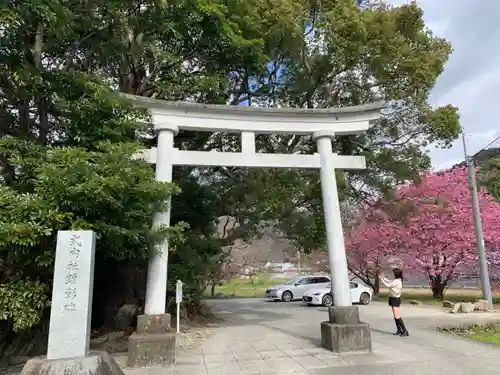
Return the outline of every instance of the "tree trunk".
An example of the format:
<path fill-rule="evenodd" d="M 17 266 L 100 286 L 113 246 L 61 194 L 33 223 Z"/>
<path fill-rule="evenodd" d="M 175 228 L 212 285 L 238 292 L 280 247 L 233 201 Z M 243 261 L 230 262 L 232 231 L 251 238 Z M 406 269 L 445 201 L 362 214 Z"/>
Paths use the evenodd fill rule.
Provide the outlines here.
<path fill-rule="evenodd" d="M 213 281 L 211 287 L 211 296 L 214 297 L 215 295 L 215 289 L 216 283 L 217 282 Z"/>
<path fill-rule="evenodd" d="M 0 321 L 0 375 L 5 372 L 9 373 L 9 367 L 24 363 L 27 358 L 46 354 L 49 328 L 49 315 L 44 315 L 40 324 L 25 331 L 15 332 L 12 329 L 12 322 L 4 320 Z"/>
<path fill-rule="evenodd" d="M 380 291 L 380 286 L 379 271 L 377 270 L 375 274 L 375 278 L 374 282 L 373 289 L 375 295 L 378 295 Z"/>
<path fill-rule="evenodd" d="M 443 280 L 442 282 L 441 276 L 431 276 L 430 279 L 431 288 L 433 297 L 435 299 L 443 300 L 444 298 L 444 294 L 445 286 Z"/>

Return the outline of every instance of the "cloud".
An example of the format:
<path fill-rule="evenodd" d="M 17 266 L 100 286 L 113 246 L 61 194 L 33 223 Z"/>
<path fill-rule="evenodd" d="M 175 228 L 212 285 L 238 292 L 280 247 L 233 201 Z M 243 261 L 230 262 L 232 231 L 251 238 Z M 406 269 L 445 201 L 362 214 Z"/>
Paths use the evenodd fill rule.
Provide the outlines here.
<path fill-rule="evenodd" d="M 500 134 L 500 27 L 498 27 L 498 16 L 500 12 L 500 1 L 454 0 L 416 0 L 424 12 L 424 18 L 428 27 L 437 35 L 445 38 L 452 43 L 454 50 L 431 94 L 430 105 L 452 104 L 459 107 L 462 125 L 467 136 L 467 144 L 470 155 L 475 153 Z M 442 150 L 431 147 L 430 151 L 434 167 L 448 167 L 463 159 L 462 142 L 458 139 L 451 149 Z M 410 2 L 406 0 L 390 0 L 391 5 L 399 5 Z M 499 146 L 500 141 L 492 145 Z"/>

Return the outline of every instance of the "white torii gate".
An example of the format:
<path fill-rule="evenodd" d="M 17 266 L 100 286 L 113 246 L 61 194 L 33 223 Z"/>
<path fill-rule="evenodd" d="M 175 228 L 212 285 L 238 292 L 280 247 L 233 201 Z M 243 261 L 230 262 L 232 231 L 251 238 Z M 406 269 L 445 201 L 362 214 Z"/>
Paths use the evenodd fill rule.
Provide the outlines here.
<path fill-rule="evenodd" d="M 380 102 L 353 107 L 322 109 L 260 108 L 237 106 L 196 104 L 181 102 L 171 102 L 127 95 L 136 105 L 148 108 L 153 120 L 154 128 L 158 136 L 157 148 L 153 148 L 144 152 L 143 157 L 150 163 L 156 164 L 156 180 L 166 182 L 172 182 L 172 169 L 174 165 L 278 168 L 319 168 L 323 201 L 333 299 L 336 307 L 351 307 L 350 287 L 335 173 L 335 169 L 365 169 L 365 160 L 364 156 L 345 156 L 332 154 L 332 139 L 337 135 L 358 134 L 368 130 L 370 121 L 380 118 L 380 111 L 384 104 Z M 174 137 L 181 130 L 236 133 L 241 133 L 241 152 L 185 151 L 174 148 Z M 168 242 L 163 242 L 149 260 L 145 309 L 145 315 L 165 314 L 168 260 Z M 316 143 L 318 152 L 311 155 L 295 154 L 273 154 L 257 153 L 255 149 L 255 134 L 278 134 L 311 135 Z M 170 225 L 170 210 L 157 214 L 154 219 L 154 226 Z"/>

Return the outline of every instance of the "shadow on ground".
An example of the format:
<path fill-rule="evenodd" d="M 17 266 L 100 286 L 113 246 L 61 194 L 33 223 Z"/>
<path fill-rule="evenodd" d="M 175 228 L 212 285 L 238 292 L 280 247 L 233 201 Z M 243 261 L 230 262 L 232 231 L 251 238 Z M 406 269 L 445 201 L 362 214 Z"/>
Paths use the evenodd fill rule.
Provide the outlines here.
<path fill-rule="evenodd" d="M 285 328 L 281 326 L 272 325 L 266 324 L 262 324 L 266 327 L 274 331 L 299 339 L 308 341 L 308 342 L 317 347 L 321 348 L 322 346 L 322 342 L 320 338 L 316 337 L 315 332 L 311 332 L 311 334 L 302 334 L 295 331 L 294 330 Z"/>
<path fill-rule="evenodd" d="M 273 309 L 258 309 L 254 307 L 243 304 L 239 305 L 229 304 L 225 305 L 220 303 L 216 303 L 214 311 L 218 317 L 222 319 L 221 325 L 226 326 L 232 326 L 251 325 L 267 323 L 280 322 L 280 321 L 293 319 L 293 313 L 288 313 L 284 311 L 277 311 Z"/>

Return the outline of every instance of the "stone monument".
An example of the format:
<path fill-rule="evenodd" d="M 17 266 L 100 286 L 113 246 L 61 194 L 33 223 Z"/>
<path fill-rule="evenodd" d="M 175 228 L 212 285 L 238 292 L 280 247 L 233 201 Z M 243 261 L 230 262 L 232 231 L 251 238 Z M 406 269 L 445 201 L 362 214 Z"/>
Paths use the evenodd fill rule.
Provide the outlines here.
<path fill-rule="evenodd" d="M 329 308 L 329 320 L 320 324 L 324 347 L 336 352 L 364 350 L 371 350 L 370 326 L 359 321 L 358 308 L 350 303 L 350 288 L 335 174 L 335 169 L 364 169 L 366 165 L 364 156 L 339 155 L 332 153 L 332 140 L 339 135 L 359 134 L 369 129 L 370 121 L 377 120 L 385 104 L 381 102 L 351 107 L 316 109 L 290 108 L 260 108 L 237 106 L 211 105 L 181 102 L 171 102 L 124 94 L 133 104 L 149 109 L 158 138 L 157 147 L 143 152 L 136 156 L 156 165 L 156 180 L 164 182 L 172 182 L 172 168 L 177 165 L 261 168 L 307 168 L 320 169 L 321 182 L 332 283 L 332 291 L 335 307 Z M 168 245 L 166 241 L 158 246 L 149 260 L 145 313 L 136 336 L 131 337 L 129 349 L 129 365 L 143 365 L 174 362 L 175 338 L 169 332 L 170 315 L 165 314 L 168 261 Z M 180 130 L 239 134 L 241 138 L 241 152 L 188 151 L 174 148 L 174 138 Z M 318 152 L 313 154 L 273 154 L 257 152 L 255 145 L 255 136 L 261 134 L 280 134 L 312 137 L 316 143 Z M 170 215 L 169 210 L 155 215 L 154 225 L 169 225 Z M 149 348 L 157 353 L 148 359 L 142 353 L 140 362 L 135 353 L 148 352 Z"/>
<path fill-rule="evenodd" d="M 95 233 L 91 231 L 59 231 L 57 238 L 56 256 L 55 263 L 47 356 L 30 359 L 23 368 L 22 375 L 36 375 L 40 374 L 49 375 L 70 375 L 74 374 L 89 375 L 122 375 L 123 373 L 114 360 L 105 352 L 89 352 L 93 287 L 95 246 Z"/>

